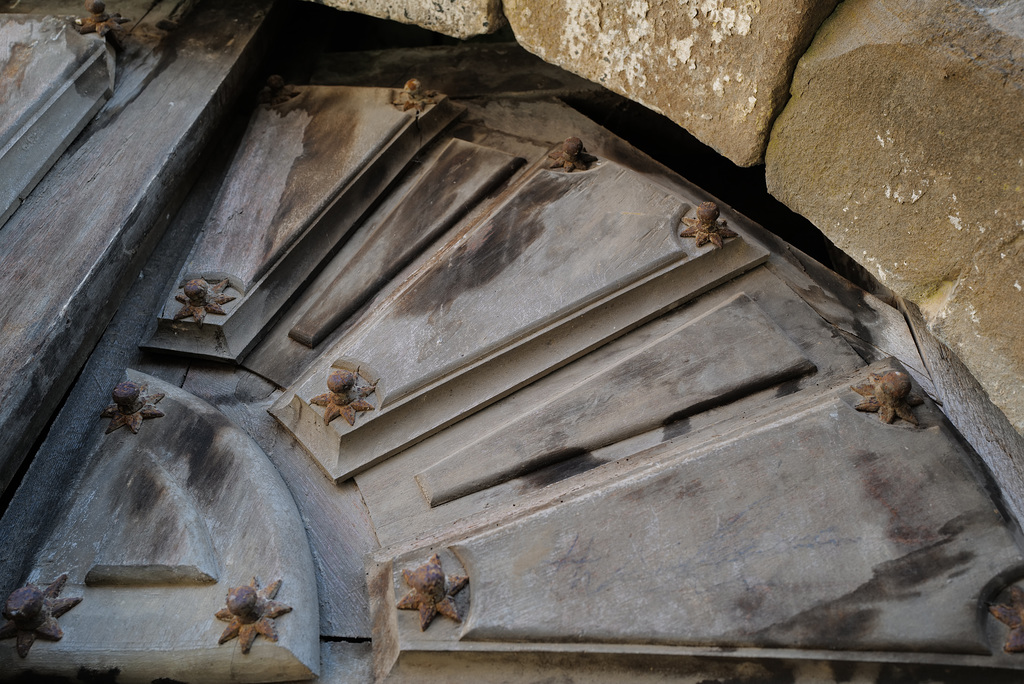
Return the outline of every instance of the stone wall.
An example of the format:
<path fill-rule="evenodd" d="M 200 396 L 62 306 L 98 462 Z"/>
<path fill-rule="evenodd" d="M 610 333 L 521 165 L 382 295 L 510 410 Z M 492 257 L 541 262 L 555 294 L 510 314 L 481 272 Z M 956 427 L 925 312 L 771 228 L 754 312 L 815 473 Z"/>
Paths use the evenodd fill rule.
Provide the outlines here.
<path fill-rule="evenodd" d="M 1024 434 L 1024 3 L 1019 0 L 845 0 L 703 0 L 327 0 L 330 5 L 415 24 L 459 38 L 495 30 L 507 19 L 520 44 L 540 57 L 661 112 L 739 166 L 765 163 L 769 192 L 814 223 L 825 235 L 890 289 L 919 306 L 932 332 L 955 351 L 1018 431 Z"/>

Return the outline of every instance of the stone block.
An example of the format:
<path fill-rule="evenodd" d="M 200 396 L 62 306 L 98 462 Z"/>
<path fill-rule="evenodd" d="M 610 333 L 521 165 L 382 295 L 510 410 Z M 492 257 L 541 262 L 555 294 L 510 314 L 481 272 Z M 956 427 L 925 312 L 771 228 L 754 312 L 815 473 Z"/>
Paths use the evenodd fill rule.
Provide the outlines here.
<path fill-rule="evenodd" d="M 519 43 L 545 60 L 596 82 L 665 115 L 738 165 L 747 166 L 761 163 L 770 127 L 784 104 L 793 68 L 821 23 L 837 4 L 834 0 L 798 0 L 782 3 L 765 3 L 755 0 L 637 0 L 626 3 L 604 0 L 504 0 L 504 11 Z"/>
<path fill-rule="evenodd" d="M 933 334 L 955 351 L 1019 432 L 1024 431 L 1024 271 L 1024 40 L 1024 10 L 1019 3 L 960 0 L 848 0 L 826 22 L 795 71 L 791 99 L 775 125 L 766 157 L 768 188 L 772 194 L 815 223 L 836 245 L 874 274 L 886 286 L 920 307 Z"/>
<path fill-rule="evenodd" d="M 445 3 L 422 0 L 313 0 L 319 3 L 341 10 L 355 12 L 398 22 L 417 25 L 424 28 L 458 38 L 466 38 L 495 31 L 504 24 L 500 0 L 455 0 Z"/>

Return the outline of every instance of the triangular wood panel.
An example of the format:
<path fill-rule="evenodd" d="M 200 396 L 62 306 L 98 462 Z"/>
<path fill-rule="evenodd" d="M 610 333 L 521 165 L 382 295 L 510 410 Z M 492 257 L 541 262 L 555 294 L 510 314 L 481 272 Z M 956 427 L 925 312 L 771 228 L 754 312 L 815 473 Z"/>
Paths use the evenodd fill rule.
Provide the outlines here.
<path fill-rule="evenodd" d="M 1024 666 L 999 654 L 979 616 L 1024 562 L 1007 521 L 994 509 L 973 461 L 932 405 L 914 408 L 918 427 L 901 420 L 888 425 L 875 414 L 854 409 L 864 399 L 849 388 L 894 367 L 882 362 L 821 389 L 800 392 L 779 403 L 773 414 L 695 449 L 675 448 L 671 442 L 637 454 L 599 483 L 544 504 L 507 509 L 501 522 L 477 533 L 444 535 L 378 555 L 371 582 L 380 630 L 373 635 L 396 657 L 418 651 L 477 651 L 508 643 L 523 652 L 563 644 L 570 652 L 600 644 L 605 651 L 628 653 L 643 645 L 655 653 L 702 646 L 828 650 L 841 659 L 885 660 L 885 653 L 913 651 L 935 662 L 954 662 L 958 656 L 983 655 Z M 461 625 L 446 619 L 440 628 L 423 631 L 416 615 L 395 605 L 410 589 L 401 571 L 416 567 L 440 549 L 447 573 L 469 575 L 469 589 L 459 594 Z"/>
<path fill-rule="evenodd" d="M 0 25 L 0 134 L 0 227 L 4 223 L 87 123 L 111 95 L 114 84 L 114 60 L 112 51 L 99 36 L 81 36 L 66 18 L 25 15 L 5 15 Z"/>
<path fill-rule="evenodd" d="M 303 443 L 330 476 L 341 481 L 651 318 L 751 268 L 767 258 L 765 250 L 741 238 L 728 240 L 722 250 L 678 237 L 680 219 L 699 202 L 679 196 L 613 160 L 600 160 L 590 171 L 551 171 L 545 158 L 507 193 L 497 207 L 446 245 L 369 317 L 349 332 L 321 358 L 334 360 L 333 366 L 358 372 L 375 386 L 372 411 L 361 412 L 351 427 L 341 421 L 325 423 L 321 409 L 312 409 L 309 401 L 325 391 L 329 369 L 316 364 L 271 411 Z"/>
<path fill-rule="evenodd" d="M 37 641 L 23 660 L 10 648 L 0 649 L 0 671 L 73 676 L 83 668 L 105 672 L 115 667 L 125 681 L 150 681 L 162 678 L 194 682 L 253 681 L 288 681 L 311 678 L 319 671 L 319 619 L 316 577 L 304 527 L 287 486 L 260 447 L 220 412 L 182 389 L 130 370 L 127 378 L 143 387 L 143 396 L 165 395 L 151 405 L 165 415 L 155 418 L 150 410 L 133 434 L 128 424 L 103 435 L 112 419 L 99 417 L 103 406 L 96 407 L 96 426 L 90 434 L 92 471 L 83 482 L 82 492 L 39 552 L 28 581 L 43 585 L 65 572 L 69 579 L 64 594 L 84 597 L 80 604 L 59 619 L 64 636 L 57 642 Z M 217 644 L 228 623 L 217 618 L 230 588 L 249 584 L 254 576 L 262 588 L 282 580 L 277 599 L 293 609 L 275 620 L 277 642 L 259 638 L 248 654 L 241 654 L 238 638 Z"/>
<path fill-rule="evenodd" d="M 256 342 L 283 305 L 329 256 L 415 154 L 458 116 L 461 110 L 444 97 L 423 112 L 403 111 L 393 104 L 397 92 L 391 89 L 304 86 L 290 88 L 294 96 L 278 104 L 258 106 L 205 226 L 159 316 L 157 330 L 145 347 L 220 360 L 238 361 Z M 199 280 L 208 291 L 197 300 L 191 300 L 186 285 Z M 199 317 L 182 309 L 189 301 L 198 301 Z"/>

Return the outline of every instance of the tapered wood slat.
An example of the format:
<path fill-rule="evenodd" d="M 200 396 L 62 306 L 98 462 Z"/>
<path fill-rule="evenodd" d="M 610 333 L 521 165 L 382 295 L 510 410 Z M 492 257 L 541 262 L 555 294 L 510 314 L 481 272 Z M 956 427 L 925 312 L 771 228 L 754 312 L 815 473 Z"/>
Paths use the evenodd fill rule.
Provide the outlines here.
<path fill-rule="evenodd" d="M 167 33 L 154 28 L 160 12 L 146 13 L 147 2 L 120 9 L 126 16 L 147 17 L 125 42 L 118 60 L 118 80 L 113 97 L 0 230 L 0 288 L 13 294 L 0 303 L 0 397 L 0 420 L 7 436 L 0 444 L 0 484 L 5 488 L 87 356 L 138 270 L 161 234 L 170 209 L 179 201 L 189 179 L 188 173 L 247 74 L 259 48 L 257 33 L 265 18 L 270 2 L 249 3 L 232 1 L 200 6 L 184 20 L 188 30 Z"/>
<path fill-rule="evenodd" d="M 674 194 L 626 167 L 605 159 L 589 171 L 548 171 L 545 158 L 485 216 L 443 248 L 367 319 L 354 328 L 321 357 L 341 367 L 357 370 L 377 388 L 370 400 L 375 410 L 360 413 L 352 427 L 340 420 L 325 425 L 321 409 L 312 410 L 309 400 L 325 391 L 328 370 L 318 363 L 273 406 L 272 413 L 304 444 L 333 479 L 343 480 L 636 326 L 656 315 L 760 264 L 768 253 L 742 239 L 729 240 L 723 249 L 698 247 L 678 236 L 680 217 L 698 202 Z"/>
<path fill-rule="evenodd" d="M 128 370 L 127 379 L 145 386 L 145 395 L 164 394 L 155 405 L 164 415 L 143 420 L 135 435 L 126 426 L 105 434 L 110 419 L 99 416 L 103 406 L 97 406 L 93 427 L 81 438 L 91 447 L 83 457 L 94 465 L 61 523 L 38 552 L 28 581 L 44 585 L 63 572 L 69 576 L 64 595 L 84 597 L 81 603 L 58 620 L 65 635 L 59 642 L 35 644 L 28 659 L 21 659 L 13 648 L 0 648 L 0 672 L 75 676 L 84 669 L 107 672 L 115 669 L 124 681 L 172 680 L 198 682 L 290 681 L 313 678 L 319 671 L 319 614 L 315 571 L 302 520 L 285 482 L 256 442 L 220 412 L 182 389 L 141 373 Z M 229 589 L 250 583 L 255 576 L 261 589 L 282 580 L 276 600 L 292 608 L 275 619 L 277 642 L 259 636 L 249 654 L 241 654 L 238 638 L 217 644 L 228 623 L 214 617 L 224 606 Z"/>
<path fill-rule="evenodd" d="M 219 360 L 238 361 L 255 345 L 279 311 L 340 244 L 414 155 L 462 112 L 445 97 L 421 112 L 394 106 L 399 91 L 390 89 L 304 86 L 291 88 L 295 96 L 281 103 L 257 108 L 204 230 L 159 315 L 156 331 L 145 347 Z M 202 322 L 189 315 L 179 320 L 186 282 L 200 278 L 209 283 L 223 282 L 222 294 L 234 299 L 220 303 L 221 310 L 204 311 Z"/>
<path fill-rule="evenodd" d="M 741 294 L 710 312 L 636 348 L 627 358 L 551 395 L 531 411 L 462 447 L 454 454 L 416 475 L 416 479 L 431 506 L 436 506 L 657 427 L 673 419 L 678 420 L 715 405 L 724 404 L 758 390 L 815 371 L 815 367 L 747 295 Z"/>
<path fill-rule="evenodd" d="M 395 210 L 367 236 L 363 248 L 345 263 L 332 262 L 331 268 L 336 270 L 336 276 L 316 297 L 289 333 L 290 337 L 312 348 L 325 339 L 330 332 L 353 313 L 437 237 L 453 225 L 491 190 L 510 176 L 526 161 L 498 150 L 455 139 L 448 143 L 428 173 L 421 177 Z"/>
<path fill-rule="evenodd" d="M 49 16 L 7 15 L 0 24 L 0 139 L 0 227 L 5 222 L 80 131 L 111 95 L 114 84 L 114 52 L 98 35 L 84 36 L 77 33 L 68 19 Z"/>

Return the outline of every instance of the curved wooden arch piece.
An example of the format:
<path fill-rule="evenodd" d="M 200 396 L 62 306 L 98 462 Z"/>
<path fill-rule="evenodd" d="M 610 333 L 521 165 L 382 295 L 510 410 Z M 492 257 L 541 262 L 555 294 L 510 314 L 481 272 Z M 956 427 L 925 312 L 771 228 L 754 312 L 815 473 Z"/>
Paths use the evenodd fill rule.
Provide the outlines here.
<path fill-rule="evenodd" d="M 319 670 L 319 618 L 315 572 L 303 525 L 290 493 L 274 466 L 256 443 L 216 409 L 182 389 L 130 370 L 128 379 L 146 385 L 146 392 L 165 394 L 159 405 L 165 416 L 147 421 L 137 435 L 123 429 L 104 435 L 106 421 L 98 416 L 88 457 L 93 462 L 75 502 L 44 547 L 29 581 L 45 580 L 60 566 L 84 602 L 62 619 L 63 640 L 36 646 L 24 664 L 37 673 L 73 676 L 80 668 L 119 669 L 123 678 L 149 681 L 160 677 L 192 682 L 283 681 L 312 678 Z M 243 657 L 238 641 L 217 645 L 225 624 L 217 618 L 230 588 L 250 583 L 255 576 L 264 586 L 281 579 L 278 599 L 294 609 L 275 620 L 277 641 L 258 640 Z M 16 671 L 19 664 L 10 649 L 0 649 L 0 671 Z"/>

